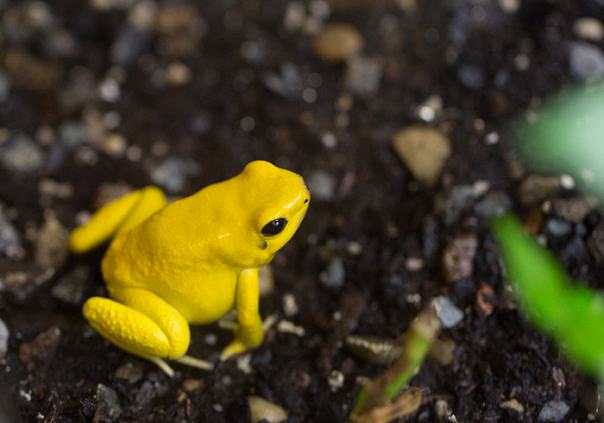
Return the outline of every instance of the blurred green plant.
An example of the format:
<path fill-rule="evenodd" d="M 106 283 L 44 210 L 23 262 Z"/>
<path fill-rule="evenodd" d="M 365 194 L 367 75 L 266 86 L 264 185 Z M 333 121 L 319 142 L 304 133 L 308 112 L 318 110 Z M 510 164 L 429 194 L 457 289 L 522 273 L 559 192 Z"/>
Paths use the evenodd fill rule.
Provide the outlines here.
<path fill-rule="evenodd" d="M 571 283 L 562 267 L 548 250 L 526 235 L 519 221 L 509 214 L 494 219 L 491 226 L 499 244 L 510 282 L 525 314 L 538 329 L 551 335 L 569 359 L 583 369 L 598 378 L 600 382 L 604 382 L 604 296 L 579 283 Z"/>
<path fill-rule="evenodd" d="M 491 227 L 499 244 L 510 282 L 525 314 L 537 328 L 551 335 L 569 359 L 581 368 L 598 378 L 604 384 L 604 296 L 579 282 L 571 282 L 563 268 L 551 253 L 525 234 L 521 225 L 511 214 L 492 219 Z M 514 125 L 514 133 L 522 158 L 535 168 L 549 172 L 567 172 L 574 177 L 580 187 L 593 192 L 604 201 L 604 85 L 600 84 L 577 88 L 557 95 L 538 109 L 527 111 Z"/>
<path fill-rule="evenodd" d="M 604 194 L 604 83 L 597 85 L 578 88 L 561 93 L 548 100 L 544 105 L 536 110 L 529 110 L 513 124 L 514 136 L 518 142 L 518 147 L 523 159 L 534 168 L 548 172 L 557 172 L 570 173 L 581 187 L 592 190 L 602 201 Z"/>

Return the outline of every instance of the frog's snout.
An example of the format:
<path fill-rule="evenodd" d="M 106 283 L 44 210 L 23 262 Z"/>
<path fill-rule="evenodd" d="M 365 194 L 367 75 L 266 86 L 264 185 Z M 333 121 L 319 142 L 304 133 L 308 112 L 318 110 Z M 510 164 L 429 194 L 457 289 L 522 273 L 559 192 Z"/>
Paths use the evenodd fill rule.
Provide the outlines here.
<path fill-rule="evenodd" d="M 306 197 L 304 201 L 304 204 L 308 203 L 310 199 L 310 192 L 303 178 L 301 178 L 300 182 L 302 186 L 305 193 L 306 193 Z"/>

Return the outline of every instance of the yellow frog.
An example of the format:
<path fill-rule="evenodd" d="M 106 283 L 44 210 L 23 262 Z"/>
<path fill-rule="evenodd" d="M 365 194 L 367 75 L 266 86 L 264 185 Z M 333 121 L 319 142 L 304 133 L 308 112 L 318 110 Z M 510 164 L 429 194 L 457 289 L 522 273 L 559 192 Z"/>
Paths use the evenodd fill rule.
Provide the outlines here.
<path fill-rule="evenodd" d="M 255 161 L 247 165 L 241 174 L 229 180 L 209 186 L 191 196 L 167 205 L 162 191 L 154 187 L 148 187 L 134 192 L 107 205 L 94 214 L 89 223 L 74 230 L 70 238 L 70 249 L 77 253 L 85 252 L 112 239 L 100 266 L 111 299 L 92 296 L 83 306 L 83 315 L 101 335 L 122 349 L 151 360 L 170 375 L 174 373 L 163 358 L 202 368 L 210 368 L 209 363 L 185 355 L 190 343 L 189 324 L 206 324 L 217 320 L 234 307 L 239 318 L 235 330 L 235 340 L 223 350 L 222 359 L 262 344 L 264 330 L 258 310 L 258 267 L 271 261 L 277 251 L 293 236 L 304 217 L 309 203 L 310 195 L 302 177 L 263 161 Z"/>

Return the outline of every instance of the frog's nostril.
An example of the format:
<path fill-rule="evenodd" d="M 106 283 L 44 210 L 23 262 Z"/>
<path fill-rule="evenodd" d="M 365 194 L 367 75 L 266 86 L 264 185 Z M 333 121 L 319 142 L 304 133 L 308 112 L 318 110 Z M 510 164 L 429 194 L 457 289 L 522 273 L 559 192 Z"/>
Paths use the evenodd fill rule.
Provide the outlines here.
<path fill-rule="evenodd" d="M 304 202 L 305 204 L 308 203 L 309 199 L 307 197 Z"/>

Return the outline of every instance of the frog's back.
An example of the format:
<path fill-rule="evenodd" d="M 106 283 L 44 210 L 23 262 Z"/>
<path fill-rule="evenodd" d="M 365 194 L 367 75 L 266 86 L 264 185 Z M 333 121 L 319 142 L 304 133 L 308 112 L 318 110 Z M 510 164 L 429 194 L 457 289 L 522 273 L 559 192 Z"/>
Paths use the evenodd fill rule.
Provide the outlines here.
<path fill-rule="evenodd" d="M 207 275 L 215 265 L 215 240 L 221 233 L 219 222 L 225 217 L 226 211 L 221 207 L 219 184 L 206 187 L 194 195 L 177 201 L 166 206 L 131 229 L 113 240 L 102 262 L 102 273 L 109 289 L 114 284 L 136 287 L 154 285 L 161 282 L 156 279 L 182 280 L 184 273 L 195 271 Z"/>

